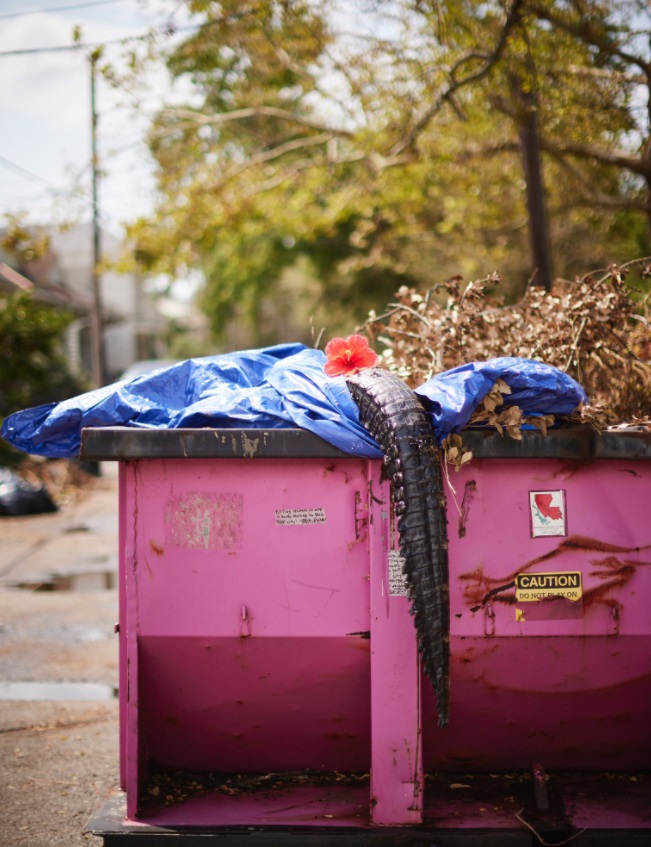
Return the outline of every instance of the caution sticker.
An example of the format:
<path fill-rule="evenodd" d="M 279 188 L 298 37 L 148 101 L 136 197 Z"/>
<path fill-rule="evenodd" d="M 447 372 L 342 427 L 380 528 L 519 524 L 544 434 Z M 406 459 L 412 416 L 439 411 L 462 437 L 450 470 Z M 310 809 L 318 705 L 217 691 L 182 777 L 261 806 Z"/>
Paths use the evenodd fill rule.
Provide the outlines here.
<path fill-rule="evenodd" d="M 545 573 L 524 573 L 516 576 L 516 602 L 523 602 L 537 601 L 552 597 L 563 597 L 573 601 L 579 600 L 582 596 L 582 572 L 547 572 Z"/>

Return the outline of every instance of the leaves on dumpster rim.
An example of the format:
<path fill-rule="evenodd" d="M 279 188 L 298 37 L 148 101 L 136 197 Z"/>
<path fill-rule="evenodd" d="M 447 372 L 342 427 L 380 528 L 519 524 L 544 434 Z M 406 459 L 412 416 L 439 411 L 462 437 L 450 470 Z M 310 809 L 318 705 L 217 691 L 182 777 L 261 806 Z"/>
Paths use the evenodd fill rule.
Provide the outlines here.
<path fill-rule="evenodd" d="M 454 466 L 456 472 L 472 458 L 472 452 L 464 447 L 461 436 L 453 433 L 443 440 L 442 445 L 446 462 Z"/>

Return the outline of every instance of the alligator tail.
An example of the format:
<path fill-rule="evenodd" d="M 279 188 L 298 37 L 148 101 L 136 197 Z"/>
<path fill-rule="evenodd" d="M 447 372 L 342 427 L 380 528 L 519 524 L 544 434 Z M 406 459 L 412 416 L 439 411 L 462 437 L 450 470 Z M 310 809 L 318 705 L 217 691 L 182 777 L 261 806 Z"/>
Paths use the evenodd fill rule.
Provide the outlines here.
<path fill-rule="evenodd" d="M 368 368 L 346 378 L 350 392 L 359 409 L 361 423 L 378 443 L 384 453 L 398 527 L 403 565 L 417 633 L 417 640 L 423 668 L 435 691 L 440 726 L 447 725 L 449 710 L 449 590 L 445 500 L 438 446 L 427 414 L 413 391 L 395 374 L 379 368 Z"/>

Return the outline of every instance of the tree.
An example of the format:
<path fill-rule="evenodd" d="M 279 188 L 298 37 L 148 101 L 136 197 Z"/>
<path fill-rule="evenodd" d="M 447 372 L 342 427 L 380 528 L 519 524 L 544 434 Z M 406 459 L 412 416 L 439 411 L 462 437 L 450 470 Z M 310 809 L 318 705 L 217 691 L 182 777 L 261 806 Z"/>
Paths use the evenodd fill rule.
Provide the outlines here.
<path fill-rule="evenodd" d="M 30 293 L 20 292 L 0 298 L 0 421 L 6 416 L 27 407 L 63 400 L 88 388 L 81 381 L 70 373 L 66 359 L 62 351 L 62 335 L 75 316 L 71 313 L 35 303 Z M 12 452 L 6 443 L 0 439 L 0 464 L 4 463 Z"/>
<path fill-rule="evenodd" d="M 139 261 L 149 269 L 173 273 L 200 266 L 206 279 L 202 302 L 218 334 L 233 314 L 244 309 L 254 322 L 260 302 L 282 276 L 282 271 L 304 257 L 320 286 L 320 299 L 336 320 L 361 321 L 369 309 L 382 307 L 400 284 L 425 288 L 451 274 L 471 275 L 497 267 L 522 290 L 533 269 L 528 254 L 526 184 L 520 156 L 522 127 L 536 113 L 555 260 L 566 276 L 598 263 L 648 252 L 651 193 L 649 14 L 644 0 L 492 0 L 488 2 L 421 0 L 328 3 L 324 0 L 193 0 L 198 29 L 166 57 L 172 77 L 190 81 L 195 95 L 187 106 L 162 109 L 151 128 L 150 145 L 156 162 L 160 201 L 154 216 L 129 228 Z"/>

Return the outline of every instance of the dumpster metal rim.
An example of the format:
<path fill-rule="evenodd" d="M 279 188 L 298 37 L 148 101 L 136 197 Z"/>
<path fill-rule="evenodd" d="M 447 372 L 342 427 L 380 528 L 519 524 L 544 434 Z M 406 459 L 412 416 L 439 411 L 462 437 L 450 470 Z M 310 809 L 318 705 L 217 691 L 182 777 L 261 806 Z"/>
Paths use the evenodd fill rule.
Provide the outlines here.
<path fill-rule="evenodd" d="M 263 429 L 259 428 L 224 428 L 175 429 L 128 427 L 83 428 L 80 456 L 83 460 L 122 461 L 144 459 L 205 458 L 327 458 L 348 459 L 360 457 L 340 450 L 314 433 L 298 428 Z M 501 435 L 492 428 L 463 430 L 463 442 L 476 459 L 551 459 L 584 464 L 600 459 L 614 459 L 630 461 L 651 460 L 651 432 L 632 429 L 598 432 L 587 425 L 549 430 L 546 436 L 537 431 L 524 431 L 522 441 Z"/>
<path fill-rule="evenodd" d="M 493 429 L 469 429 L 462 432 L 464 446 L 472 451 L 475 458 L 523 459 L 528 458 L 557 460 L 582 463 L 589 463 L 598 459 L 641 460 L 651 460 L 651 432 L 633 429 L 604 431 L 600 433 L 588 425 L 549 429 L 546 435 L 538 431 L 522 431 L 523 440 L 516 440 L 508 436 L 502 436 Z"/>
<path fill-rule="evenodd" d="M 205 458 L 354 458 L 313 433 L 299 428 L 264 429 L 260 428 L 218 428 L 180 429 L 125 427 L 83 428 L 80 454 L 80 458 L 104 461 L 119 461 L 141 459 Z"/>

